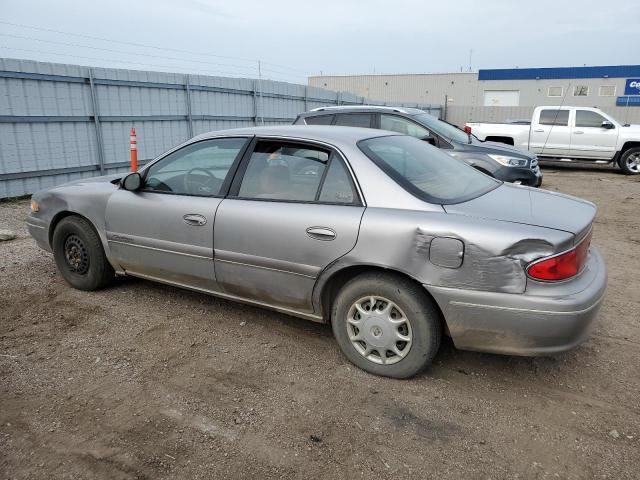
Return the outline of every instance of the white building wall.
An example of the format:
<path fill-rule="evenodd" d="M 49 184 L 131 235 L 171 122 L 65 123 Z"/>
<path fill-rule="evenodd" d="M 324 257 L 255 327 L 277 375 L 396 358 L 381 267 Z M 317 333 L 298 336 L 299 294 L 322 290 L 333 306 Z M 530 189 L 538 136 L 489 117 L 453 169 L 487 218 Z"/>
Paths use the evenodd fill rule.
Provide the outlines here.
<path fill-rule="evenodd" d="M 314 76 L 308 79 L 309 85 L 334 90 L 347 91 L 356 95 L 379 99 L 386 102 L 439 104 L 444 105 L 447 98 L 446 119 L 451 122 L 460 125 L 468 121 L 503 121 L 528 118 L 536 105 L 567 105 L 597 107 L 609 113 L 623 123 L 640 123 L 640 107 L 616 107 L 616 97 L 624 95 L 625 78 L 551 79 L 529 80 L 478 80 L 478 72 L 468 73 L 372 75 Z M 518 104 L 509 103 L 505 106 L 493 104 L 485 106 L 485 92 L 517 92 Z M 574 96 L 575 86 L 587 87 L 588 92 L 587 96 Z M 614 87 L 613 95 L 604 96 L 601 87 Z M 491 93 L 490 96 L 505 98 L 510 94 Z M 561 96 L 548 96 L 554 90 L 561 90 Z"/>

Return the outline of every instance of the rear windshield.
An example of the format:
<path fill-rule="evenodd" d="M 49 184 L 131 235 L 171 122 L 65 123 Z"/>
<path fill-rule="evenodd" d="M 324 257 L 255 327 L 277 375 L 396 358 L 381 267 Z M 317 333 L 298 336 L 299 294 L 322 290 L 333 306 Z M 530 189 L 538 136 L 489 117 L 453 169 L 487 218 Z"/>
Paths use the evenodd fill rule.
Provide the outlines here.
<path fill-rule="evenodd" d="M 454 140 L 460 143 L 466 144 L 470 143 L 469 135 L 463 131 L 454 126 L 442 121 L 435 117 L 427 113 L 421 113 L 423 114 L 414 115 L 413 117 L 430 130 L 443 137 L 450 140 Z"/>
<path fill-rule="evenodd" d="M 442 204 L 460 203 L 480 196 L 498 187 L 500 182 L 482 173 L 460 160 L 453 158 L 423 141 L 409 136 L 400 135 L 394 136 L 377 137 L 360 141 L 358 145 L 365 155 L 405 189 L 419 198 L 431 203 Z"/>

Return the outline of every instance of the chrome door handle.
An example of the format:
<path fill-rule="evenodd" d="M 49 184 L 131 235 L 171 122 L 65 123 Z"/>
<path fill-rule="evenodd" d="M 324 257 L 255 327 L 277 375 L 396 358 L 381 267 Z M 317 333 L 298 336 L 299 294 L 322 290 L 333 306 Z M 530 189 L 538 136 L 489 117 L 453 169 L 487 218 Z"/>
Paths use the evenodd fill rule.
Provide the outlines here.
<path fill-rule="evenodd" d="M 544 133 L 544 129 L 535 129 L 534 132 L 539 133 Z"/>
<path fill-rule="evenodd" d="M 207 223 L 207 219 L 203 216 L 198 214 L 187 214 L 183 216 L 183 218 L 184 222 L 189 225 L 194 226 L 203 226 Z"/>
<path fill-rule="evenodd" d="M 330 228 L 324 227 L 310 227 L 306 229 L 307 235 L 312 238 L 323 241 L 327 241 L 334 240 L 337 236 L 336 232 Z"/>
<path fill-rule="evenodd" d="M 581 131 L 575 131 L 572 133 L 577 134 L 582 134 L 585 132 Z"/>

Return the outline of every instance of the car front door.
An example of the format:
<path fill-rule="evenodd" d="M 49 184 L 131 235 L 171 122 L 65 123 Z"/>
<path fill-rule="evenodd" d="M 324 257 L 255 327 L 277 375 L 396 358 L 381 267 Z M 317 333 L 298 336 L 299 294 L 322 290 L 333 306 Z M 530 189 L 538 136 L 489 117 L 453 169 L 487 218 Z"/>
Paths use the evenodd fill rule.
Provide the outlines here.
<path fill-rule="evenodd" d="M 355 245 L 364 208 L 345 162 L 339 153 L 323 145 L 287 140 L 264 139 L 257 143 L 252 153 L 243 160 L 229 195 L 218 208 L 214 233 L 216 279 L 225 293 L 264 304 L 309 313 L 313 312 L 311 297 L 316 278 L 324 268 L 351 250 Z"/>
<path fill-rule="evenodd" d="M 169 154 L 146 169 L 143 174 L 143 184 L 139 192 L 120 189 L 113 193 L 108 202 L 106 212 L 107 239 L 112 255 L 124 271 L 132 275 L 208 291 L 218 291 L 213 268 L 213 246 L 214 224 L 216 211 L 228 187 L 240 157 L 250 141 L 249 137 L 236 137 L 205 140 L 187 145 Z"/>
<path fill-rule="evenodd" d="M 608 160 L 612 159 L 616 152 L 618 133 L 618 128 L 603 128 L 603 121 L 615 125 L 599 113 L 589 110 L 577 109 L 575 115 L 575 125 L 572 129 L 571 146 L 571 157 L 584 158 L 603 159 Z"/>
<path fill-rule="evenodd" d="M 421 140 L 428 139 L 432 145 L 437 146 L 437 140 L 434 134 L 424 127 L 410 120 L 398 115 L 388 114 L 380 114 L 380 129 L 392 131 L 406 135 L 412 136 Z"/>
<path fill-rule="evenodd" d="M 570 155 L 571 147 L 571 128 L 569 125 L 570 110 L 566 109 L 548 108 L 540 110 L 539 117 L 532 122 L 530 134 L 529 149 L 533 152 L 541 156 L 554 157 L 562 157 Z"/>

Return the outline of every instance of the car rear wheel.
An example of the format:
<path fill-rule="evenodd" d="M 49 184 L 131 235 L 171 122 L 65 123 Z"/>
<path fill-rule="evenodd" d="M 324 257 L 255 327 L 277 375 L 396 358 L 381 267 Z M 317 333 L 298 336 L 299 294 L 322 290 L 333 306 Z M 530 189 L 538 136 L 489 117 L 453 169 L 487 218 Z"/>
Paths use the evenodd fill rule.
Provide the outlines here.
<path fill-rule="evenodd" d="M 640 174 L 640 147 L 634 147 L 636 148 L 631 148 L 625 151 L 620 158 L 619 165 L 622 170 L 625 174 L 632 175 L 636 175 Z"/>
<path fill-rule="evenodd" d="M 96 290 L 104 287 L 110 283 L 114 276 L 114 270 L 107 260 L 100 240 L 96 232 L 88 221 L 78 216 L 70 216 L 62 219 L 55 228 L 52 241 L 54 257 L 58 268 L 63 277 L 72 287 L 82 290 Z"/>
<path fill-rule="evenodd" d="M 419 372 L 432 361 L 438 350 L 441 338 L 441 320 L 438 310 L 422 288 L 404 277 L 374 272 L 361 275 L 348 282 L 340 291 L 334 303 L 331 318 L 333 331 L 339 345 L 346 357 L 357 366 L 371 373 L 396 378 L 408 378 Z"/>

